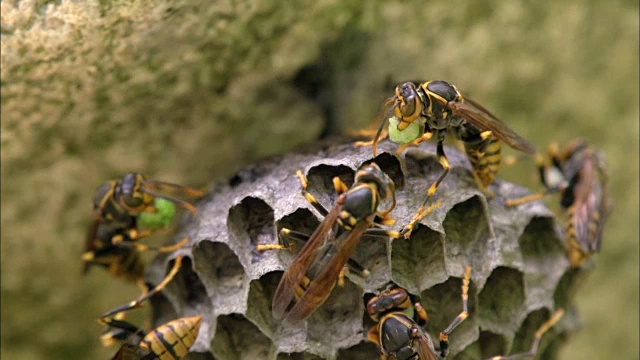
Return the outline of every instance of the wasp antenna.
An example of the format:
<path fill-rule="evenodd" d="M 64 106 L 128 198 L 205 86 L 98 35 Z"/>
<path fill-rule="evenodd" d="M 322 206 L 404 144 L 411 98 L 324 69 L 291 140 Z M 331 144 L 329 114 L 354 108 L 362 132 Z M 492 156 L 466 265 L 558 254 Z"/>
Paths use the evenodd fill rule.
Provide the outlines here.
<path fill-rule="evenodd" d="M 380 113 L 383 117 L 377 130 L 376 134 L 374 138 L 372 147 L 373 149 L 373 155 L 376 156 L 377 154 L 377 145 L 379 141 L 380 136 L 384 127 L 387 122 L 390 115 L 397 105 L 398 103 L 394 96 L 385 100 L 382 108 Z"/>
<path fill-rule="evenodd" d="M 179 205 L 185 209 L 189 211 L 195 215 L 197 215 L 197 211 L 195 207 L 190 203 L 184 200 L 173 197 L 148 189 L 144 189 L 144 192 L 155 197 L 157 197 L 162 198 L 175 203 Z"/>

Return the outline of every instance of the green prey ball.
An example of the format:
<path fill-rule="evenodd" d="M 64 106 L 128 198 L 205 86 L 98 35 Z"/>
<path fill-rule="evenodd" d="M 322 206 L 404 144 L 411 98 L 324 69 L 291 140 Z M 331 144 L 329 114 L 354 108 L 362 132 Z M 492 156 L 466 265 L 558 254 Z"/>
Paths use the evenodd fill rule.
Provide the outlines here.
<path fill-rule="evenodd" d="M 156 208 L 156 212 L 142 212 L 139 216 L 138 223 L 146 228 L 152 229 L 163 228 L 167 227 L 171 224 L 176 213 L 176 206 L 172 201 L 157 197 L 154 200 L 154 207 Z"/>
<path fill-rule="evenodd" d="M 409 124 L 408 127 L 403 130 L 398 130 L 398 125 L 400 121 L 397 117 L 393 116 L 394 117 L 389 118 L 389 128 L 388 126 L 390 140 L 396 143 L 408 143 L 413 141 L 421 137 L 424 131 L 424 123 L 419 119 Z"/>

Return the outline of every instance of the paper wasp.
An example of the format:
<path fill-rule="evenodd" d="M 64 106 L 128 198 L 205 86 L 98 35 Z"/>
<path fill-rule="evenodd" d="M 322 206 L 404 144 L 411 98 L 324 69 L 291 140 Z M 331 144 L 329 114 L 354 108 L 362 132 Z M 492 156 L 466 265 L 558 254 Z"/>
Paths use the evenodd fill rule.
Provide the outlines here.
<path fill-rule="evenodd" d="M 125 342 L 114 356 L 112 360 L 178 360 L 187 355 L 191 346 L 195 343 L 202 321 L 202 316 L 180 318 L 161 325 L 147 334 L 131 323 L 115 318 L 108 318 L 100 321 L 114 330 L 102 336 L 103 343 L 110 344 L 117 340 Z"/>
<path fill-rule="evenodd" d="M 377 324 L 368 332 L 368 339 L 378 345 L 382 353 L 381 359 L 416 360 L 429 360 L 444 359 L 448 356 L 449 346 L 448 337 L 468 316 L 468 292 L 471 273 L 471 267 L 466 266 L 462 286 L 462 295 L 463 307 L 462 311 L 450 324 L 447 328 L 440 333 L 440 350 L 436 349 L 430 337 L 420 324 L 424 324 L 428 319 L 426 310 L 404 289 L 398 288 L 383 291 L 378 295 L 370 299 L 367 304 L 367 311 L 369 315 Z"/>
<path fill-rule="evenodd" d="M 157 212 L 156 205 L 160 198 L 168 200 L 181 206 L 195 214 L 196 210 L 191 204 L 173 196 L 198 197 L 205 195 L 201 191 L 179 185 L 147 179 L 144 175 L 136 173 L 127 173 L 121 179 L 108 181 L 99 187 L 96 191 L 93 203 L 93 219 L 85 243 L 85 252 L 82 257 L 84 264 L 83 273 L 87 273 L 91 266 L 97 265 L 106 268 L 113 276 L 130 281 L 140 281 L 144 267 L 139 256 L 139 252 L 153 249 L 163 252 L 170 252 L 184 245 L 188 239 L 172 246 L 155 248 L 136 242 L 141 238 L 151 235 L 156 229 L 148 229 L 141 231 L 139 227 L 139 217 L 146 212 Z"/>
<path fill-rule="evenodd" d="M 541 181 L 547 190 L 542 192 L 518 199 L 513 199 L 506 202 L 506 206 L 514 206 L 539 199 L 548 194 L 559 192 L 561 196 L 560 204 L 565 214 L 568 218 L 565 231 L 566 240 L 568 245 L 568 256 L 573 266 L 578 267 L 591 255 L 600 250 L 604 225 L 612 207 L 607 185 L 606 161 L 602 152 L 590 145 L 582 139 L 576 139 L 569 143 L 564 149 L 560 149 L 556 144 L 550 144 L 546 156 L 541 155 L 537 156 L 538 169 Z"/>
<path fill-rule="evenodd" d="M 284 274 L 275 292 L 272 305 L 273 316 L 277 319 L 285 319 L 293 322 L 305 319 L 326 301 L 339 278 L 350 256 L 363 235 L 382 237 L 399 237 L 398 233 L 379 228 L 381 224 L 391 225 L 395 221 L 388 215 L 396 205 L 394 182 L 374 162 L 363 166 L 356 172 L 354 185 L 349 189 L 338 177 L 333 179 L 334 186 L 339 195 L 334 208 L 330 212 L 320 204 L 314 196 L 307 191 L 307 179 L 301 171 L 297 173 L 302 183 L 302 192 L 304 196 L 324 218 Z M 385 210 L 378 211 L 379 203 L 392 198 L 392 204 Z M 293 233 L 286 229 L 284 235 L 300 236 L 304 239 L 306 235 Z M 279 247 L 279 246 L 268 245 L 261 249 Z"/>
<path fill-rule="evenodd" d="M 521 137 L 499 120 L 489 111 L 478 103 L 468 98 L 464 98 L 455 86 L 440 80 L 432 80 L 421 83 L 406 82 L 396 87 L 394 96 L 386 99 L 381 113 L 383 118 L 372 142 L 357 143 L 357 147 L 372 144 L 374 156 L 385 124 L 389 121 L 388 135 L 393 142 L 403 143 L 396 152 L 400 154 L 407 146 L 416 145 L 435 136 L 437 140 L 437 157 L 444 171 L 429 188 L 424 202 L 409 224 L 402 231 L 405 238 L 409 237 L 416 223 L 425 216 L 427 200 L 436 193 L 439 185 L 449 172 L 451 167 L 443 149 L 443 145 L 447 131 L 451 131 L 455 137 L 463 142 L 467 156 L 473 166 L 473 174 L 483 191 L 491 196 L 488 186 L 492 184 L 498 171 L 501 158 L 501 140 L 513 148 L 533 155 L 537 149 L 529 141 Z"/>

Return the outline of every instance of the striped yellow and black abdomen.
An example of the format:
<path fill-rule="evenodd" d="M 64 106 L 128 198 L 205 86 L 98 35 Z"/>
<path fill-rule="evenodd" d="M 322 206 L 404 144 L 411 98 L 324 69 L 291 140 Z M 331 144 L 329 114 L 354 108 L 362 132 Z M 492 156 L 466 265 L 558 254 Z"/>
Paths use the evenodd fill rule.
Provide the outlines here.
<path fill-rule="evenodd" d="M 197 337 L 202 321 L 202 316 L 195 316 L 191 317 L 186 317 L 177 319 L 160 326 L 146 335 L 140 343 L 140 347 L 151 350 L 157 356 L 159 360 L 176 360 L 181 359 L 186 356 Z"/>
<path fill-rule="evenodd" d="M 466 154 L 473 168 L 474 175 L 480 183 L 480 184 L 484 189 L 494 182 L 500 167 L 501 157 L 501 143 L 494 136 L 491 136 L 477 143 L 464 142 Z"/>

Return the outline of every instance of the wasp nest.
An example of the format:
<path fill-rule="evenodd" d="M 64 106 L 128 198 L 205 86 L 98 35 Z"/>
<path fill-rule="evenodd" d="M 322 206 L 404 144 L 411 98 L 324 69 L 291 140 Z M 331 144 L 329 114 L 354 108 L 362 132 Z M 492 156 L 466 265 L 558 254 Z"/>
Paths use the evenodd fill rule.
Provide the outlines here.
<path fill-rule="evenodd" d="M 327 301 L 304 322 L 285 326 L 271 316 L 271 301 L 281 276 L 296 255 L 284 250 L 256 251 L 256 245 L 278 243 L 277 232 L 284 226 L 310 235 L 322 219 L 300 193 L 301 186 L 295 170 L 302 169 L 309 178 L 309 189 L 325 207 L 332 208 L 336 197 L 331 180 L 338 175 L 347 185 L 352 184 L 355 171 L 363 162 L 374 161 L 395 181 L 398 204 L 392 215 L 397 219 L 396 230 L 408 223 L 426 196 L 426 190 L 442 171 L 431 143 L 406 152 L 404 167 L 393 154 L 396 146 L 383 141 L 381 148 L 384 152 L 372 159 L 371 148 L 355 148 L 350 144 L 326 147 L 313 153 L 287 155 L 243 170 L 226 182 L 216 185 L 209 196 L 198 205 L 199 215 L 186 223 L 180 236 L 190 235 L 192 244 L 163 259 L 157 259 L 149 278 L 160 279 L 177 255 L 186 255 L 182 270 L 165 291 L 162 300 L 154 299 L 153 304 L 156 324 L 181 316 L 203 314 L 204 320 L 190 358 L 241 359 L 371 359 L 379 357 L 379 349 L 365 338 L 373 323 L 365 314 L 364 294 L 375 292 L 391 281 L 420 297 L 429 315 L 428 331 L 434 339 L 462 309 L 461 286 L 465 264 L 473 267 L 469 298 L 469 318 L 452 333 L 450 357 L 456 359 L 482 359 L 494 355 L 529 351 L 536 330 L 557 307 L 570 307 L 571 295 L 584 272 L 571 268 L 552 212 L 539 201 L 513 208 L 504 207 L 504 199 L 526 195 L 527 189 L 499 180 L 491 188 L 496 196 L 488 201 L 476 184 L 466 157 L 454 148 L 445 148 L 453 168 L 439 188 L 434 200 L 444 204 L 420 222 L 410 240 L 386 240 L 364 237 L 351 257 L 370 271 L 370 277 L 349 274 L 344 287 L 336 286 Z M 576 326 L 576 314 L 570 311 L 545 337 L 539 352 L 546 358 L 552 357 L 559 345 Z"/>

